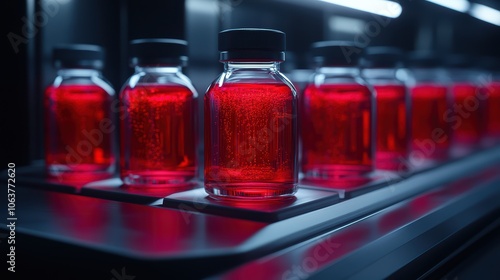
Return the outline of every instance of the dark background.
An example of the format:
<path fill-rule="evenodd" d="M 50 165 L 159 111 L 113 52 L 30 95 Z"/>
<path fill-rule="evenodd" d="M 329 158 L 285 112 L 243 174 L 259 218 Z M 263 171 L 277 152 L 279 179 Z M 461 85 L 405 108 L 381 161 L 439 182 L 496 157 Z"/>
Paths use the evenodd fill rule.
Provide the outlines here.
<path fill-rule="evenodd" d="M 56 75 L 50 60 L 52 46 L 62 43 L 85 43 L 103 45 L 107 51 L 106 66 L 104 74 L 118 92 L 132 71 L 128 64 L 127 53 L 128 41 L 139 38 L 165 37 L 186 39 L 190 45 L 190 65 L 185 70 L 201 96 L 222 69 L 218 62 L 217 43 L 217 33 L 223 29 L 241 27 L 260 27 L 280 29 L 287 34 L 288 61 L 282 66 L 285 72 L 295 68 L 308 68 L 308 48 L 314 41 L 335 39 L 356 40 L 365 46 L 392 45 L 407 51 L 422 49 L 432 49 L 447 53 L 463 53 L 476 56 L 500 56 L 500 27 L 477 19 L 467 14 L 454 11 L 426 1 L 408 0 L 399 1 L 403 8 L 401 16 L 395 19 L 388 19 L 314 0 L 152 0 L 21 0 L 19 1 L 2 1 L 3 35 L 3 68 L 2 81 L 4 85 L 1 99 L 3 119 L 2 135 L 5 151 L 1 156 L 3 167 L 9 162 L 15 162 L 18 167 L 43 158 L 42 98 L 44 89 Z M 346 29 L 358 28 L 358 34 L 347 32 L 334 23 L 351 20 Z M 482 3 L 500 10 L 500 1 L 475 0 L 470 2 Z M 13 36 L 19 41 L 17 53 L 11 42 Z M 35 21 L 34 26 L 25 23 Z"/>

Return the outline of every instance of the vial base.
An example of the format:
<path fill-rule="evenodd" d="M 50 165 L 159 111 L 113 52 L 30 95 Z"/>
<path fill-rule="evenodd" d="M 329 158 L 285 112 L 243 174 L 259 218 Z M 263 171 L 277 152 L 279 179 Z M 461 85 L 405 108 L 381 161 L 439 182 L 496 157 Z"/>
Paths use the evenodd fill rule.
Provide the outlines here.
<path fill-rule="evenodd" d="M 327 188 L 340 189 L 353 189 L 361 187 L 371 181 L 370 175 L 373 170 L 372 166 L 367 166 L 359 165 L 355 166 L 351 165 L 325 165 L 319 166 L 317 165 L 304 171 L 304 176 L 303 183 Z"/>
<path fill-rule="evenodd" d="M 166 187 L 177 187 L 185 184 L 191 180 L 195 177 L 195 171 L 142 171 L 140 172 L 130 172 L 122 174 L 121 178 L 125 186 L 132 187 L 153 187 L 157 188 Z"/>
<path fill-rule="evenodd" d="M 376 167 L 377 169 L 403 172 L 408 171 L 409 168 L 408 163 L 407 154 L 396 152 L 385 152 L 379 151 L 381 152 L 376 152 Z"/>
<path fill-rule="evenodd" d="M 110 178 L 114 175 L 115 170 L 111 165 L 95 164 L 86 164 L 70 165 L 54 164 L 50 164 L 46 166 L 46 172 L 49 177 L 60 180 L 62 182 L 88 182 L 102 180 Z"/>
<path fill-rule="evenodd" d="M 430 141 L 427 146 L 422 145 L 418 144 L 417 145 L 413 144 L 411 147 L 411 151 L 409 155 L 409 162 L 416 162 L 429 161 L 436 162 L 446 160 L 450 157 L 450 149 L 443 147 L 437 147 L 437 145 L 432 145 Z"/>
<path fill-rule="evenodd" d="M 224 183 L 216 182 L 218 183 L 205 182 L 205 190 L 209 195 L 211 197 L 215 199 L 232 199 L 237 200 L 241 199 L 250 200 L 276 200 L 287 199 L 293 196 L 297 189 L 297 184 L 293 183 L 269 183 L 255 182 L 233 183 Z"/>
<path fill-rule="evenodd" d="M 500 142 L 500 134 L 494 135 L 496 134 L 492 134 L 484 136 L 481 142 L 481 147 L 486 147 L 484 148 L 492 147 L 499 144 Z"/>
<path fill-rule="evenodd" d="M 348 165 L 333 164 L 329 165 L 325 165 L 303 166 L 305 167 L 303 171 L 306 179 L 316 179 L 333 180 L 340 179 L 357 178 L 366 177 L 374 168 L 370 165 Z"/>

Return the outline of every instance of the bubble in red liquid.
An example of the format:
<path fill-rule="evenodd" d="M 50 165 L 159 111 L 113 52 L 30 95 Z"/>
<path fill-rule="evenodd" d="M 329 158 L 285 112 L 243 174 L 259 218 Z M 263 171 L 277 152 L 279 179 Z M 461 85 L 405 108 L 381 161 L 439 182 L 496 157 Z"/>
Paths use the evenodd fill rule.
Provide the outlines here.
<path fill-rule="evenodd" d="M 420 84 L 411 88 L 411 102 L 412 106 L 411 127 L 411 150 L 419 153 L 418 157 L 429 159 L 438 160 L 447 159 L 450 147 L 451 127 L 450 123 L 445 120 L 445 114 L 449 107 L 448 104 L 447 89 L 444 85 L 432 84 Z"/>
<path fill-rule="evenodd" d="M 479 98 L 477 96 L 479 93 L 479 88 L 473 84 L 469 83 L 456 83 L 451 86 L 451 91 L 454 101 L 454 105 L 459 107 L 453 109 L 456 113 L 456 121 L 451 124 L 454 125 L 454 130 L 453 137 L 456 144 L 464 146 L 472 146 L 478 143 L 482 135 L 481 106 Z"/>
<path fill-rule="evenodd" d="M 483 90 L 484 96 L 488 96 L 485 102 L 484 112 L 485 126 L 485 136 L 496 142 L 500 141 L 500 82 L 492 82 L 486 86 Z"/>
<path fill-rule="evenodd" d="M 258 83 L 228 83 L 220 87 L 217 83 L 211 86 L 204 98 L 205 118 L 205 188 L 209 194 L 217 196 L 227 196 L 253 198 L 269 198 L 289 195 L 295 193 L 297 180 L 297 137 L 297 100 L 290 87 L 285 84 Z"/>
<path fill-rule="evenodd" d="M 396 170 L 405 165 L 406 159 L 408 155 L 409 142 L 408 125 L 408 117 L 406 101 L 406 89 L 404 85 L 375 85 L 377 109 L 376 155 L 376 167 L 381 169 Z"/>
<path fill-rule="evenodd" d="M 313 85 L 308 86 L 305 91 L 303 97 L 302 126 L 301 130 L 302 136 L 302 170 L 307 178 L 317 178 L 332 179 L 346 177 L 357 177 L 371 171 L 373 167 L 372 115 L 372 93 L 366 86 L 355 84 L 325 84 L 318 87 Z"/>
<path fill-rule="evenodd" d="M 62 179 L 83 176 L 91 174 L 96 178 L 102 179 L 111 176 L 114 171 L 115 156 L 113 150 L 113 135 L 116 129 L 111 112 L 111 95 L 97 85 L 61 85 L 57 87 L 49 86 L 45 93 L 45 160 L 49 174 Z"/>
<path fill-rule="evenodd" d="M 125 184 L 131 186 L 171 186 L 181 184 L 195 177 L 196 167 L 196 125 L 195 116 L 196 102 L 193 94 L 187 87 L 176 85 L 139 85 L 134 88 L 126 87 L 121 94 L 121 100 L 125 110 L 121 118 L 121 177 Z"/>

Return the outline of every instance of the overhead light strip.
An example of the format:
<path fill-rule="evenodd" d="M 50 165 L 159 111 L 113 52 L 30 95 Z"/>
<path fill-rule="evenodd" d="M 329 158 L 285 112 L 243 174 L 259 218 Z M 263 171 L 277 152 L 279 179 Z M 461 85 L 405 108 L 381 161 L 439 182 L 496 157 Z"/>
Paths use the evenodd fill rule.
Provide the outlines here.
<path fill-rule="evenodd" d="M 500 11 L 497 10 L 487 6 L 480 4 L 474 4 L 476 3 L 472 4 L 471 5 L 469 12 L 470 15 L 479 19 L 490 23 L 495 25 L 500 26 Z"/>
<path fill-rule="evenodd" d="M 362 11 L 379 15 L 392 18 L 398 18 L 402 12 L 402 8 L 400 4 L 396 2 L 392 1 L 384 0 L 321 0 L 321 1 Z"/>
<path fill-rule="evenodd" d="M 472 16 L 483 21 L 499 26 L 500 26 L 500 11 L 482 4 L 475 3 L 471 3 L 466 0 L 426 0 L 426 1 L 460 12 L 467 13 Z"/>
<path fill-rule="evenodd" d="M 469 10 L 470 4 L 467 0 L 426 0 L 429 2 L 457 11 L 465 13 Z"/>

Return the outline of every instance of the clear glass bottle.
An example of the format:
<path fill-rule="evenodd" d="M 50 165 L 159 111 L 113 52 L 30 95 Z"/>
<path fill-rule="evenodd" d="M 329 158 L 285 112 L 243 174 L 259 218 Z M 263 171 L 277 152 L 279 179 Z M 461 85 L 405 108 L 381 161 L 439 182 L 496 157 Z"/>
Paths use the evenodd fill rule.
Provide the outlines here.
<path fill-rule="evenodd" d="M 446 115 L 451 107 L 451 101 L 447 86 L 448 81 L 444 70 L 442 67 L 442 61 L 439 55 L 431 51 L 417 51 L 408 54 L 405 64 L 406 64 L 407 84 L 410 90 L 411 108 L 411 118 L 410 161 L 412 165 L 418 165 L 430 161 L 436 161 L 448 159 L 451 143 L 452 132 L 450 121 L 446 119 Z"/>
<path fill-rule="evenodd" d="M 57 69 L 57 76 L 51 85 L 47 87 L 44 98 L 45 116 L 45 159 L 46 169 L 48 174 L 61 180 L 91 181 L 110 177 L 116 172 L 115 131 L 114 118 L 111 109 L 114 93 L 112 86 L 103 78 L 101 71 L 104 66 L 104 50 L 100 46 L 75 44 L 56 47 L 53 51 L 53 58 L 54 64 Z"/>
<path fill-rule="evenodd" d="M 452 126 L 453 132 L 452 147 L 455 152 L 459 154 L 473 150 L 480 142 L 483 135 L 483 123 L 482 116 L 483 102 L 480 94 L 480 88 L 477 82 L 477 72 L 472 69 L 473 63 L 468 56 L 455 54 L 446 56 L 445 61 L 445 66 L 449 83 L 449 89 L 453 103 L 452 108 L 452 113 L 447 115 L 449 121 Z"/>
<path fill-rule="evenodd" d="M 135 68 L 135 72 L 127 81 L 121 90 L 120 99 L 124 110 L 121 118 L 121 179 L 126 186 L 137 187 L 174 187 L 184 184 L 195 177 L 197 165 L 196 156 L 196 101 L 198 95 L 191 82 L 182 72 L 182 67 L 187 63 L 187 45 L 186 41 L 174 39 L 137 39 L 130 42 L 131 58 L 131 63 Z"/>
<path fill-rule="evenodd" d="M 479 96 L 484 102 L 483 118 L 484 122 L 484 136 L 482 141 L 483 146 L 488 147 L 492 146 L 500 142 L 500 64 L 500 60 L 493 57 L 486 57 L 478 60 L 478 69 L 480 70 L 480 74 L 478 74 L 478 81 L 481 88 L 481 95 Z"/>
<path fill-rule="evenodd" d="M 396 171 L 404 171 L 408 169 L 407 162 L 409 151 L 409 97 L 405 83 L 397 75 L 398 71 L 402 65 L 403 54 L 401 50 L 391 47 L 370 47 L 365 49 L 361 62 L 362 72 L 363 77 L 374 89 L 376 93 L 376 104 L 377 108 L 376 125 L 376 149 L 375 147 L 376 168 L 380 169 Z"/>
<path fill-rule="evenodd" d="M 332 186 L 347 187 L 353 183 L 363 179 L 374 167 L 374 148 L 375 100 L 374 92 L 360 76 L 360 72 L 358 67 L 359 55 L 354 44 L 348 42 L 326 41 L 313 44 L 312 52 L 314 59 L 318 66 L 303 94 L 302 126 L 301 130 L 302 140 L 302 171 L 306 179 L 336 181 Z"/>
<path fill-rule="evenodd" d="M 242 199 L 268 199 L 281 198 L 293 195 L 296 191 L 298 177 L 297 162 L 297 100 L 296 91 L 292 84 L 279 70 L 280 63 L 284 61 L 285 41 L 285 34 L 277 30 L 245 28 L 226 30 L 219 33 L 220 61 L 224 63 L 225 70 L 213 83 L 206 92 L 204 99 L 205 113 L 204 117 L 205 127 L 205 189 L 210 196 L 217 198 Z"/>

